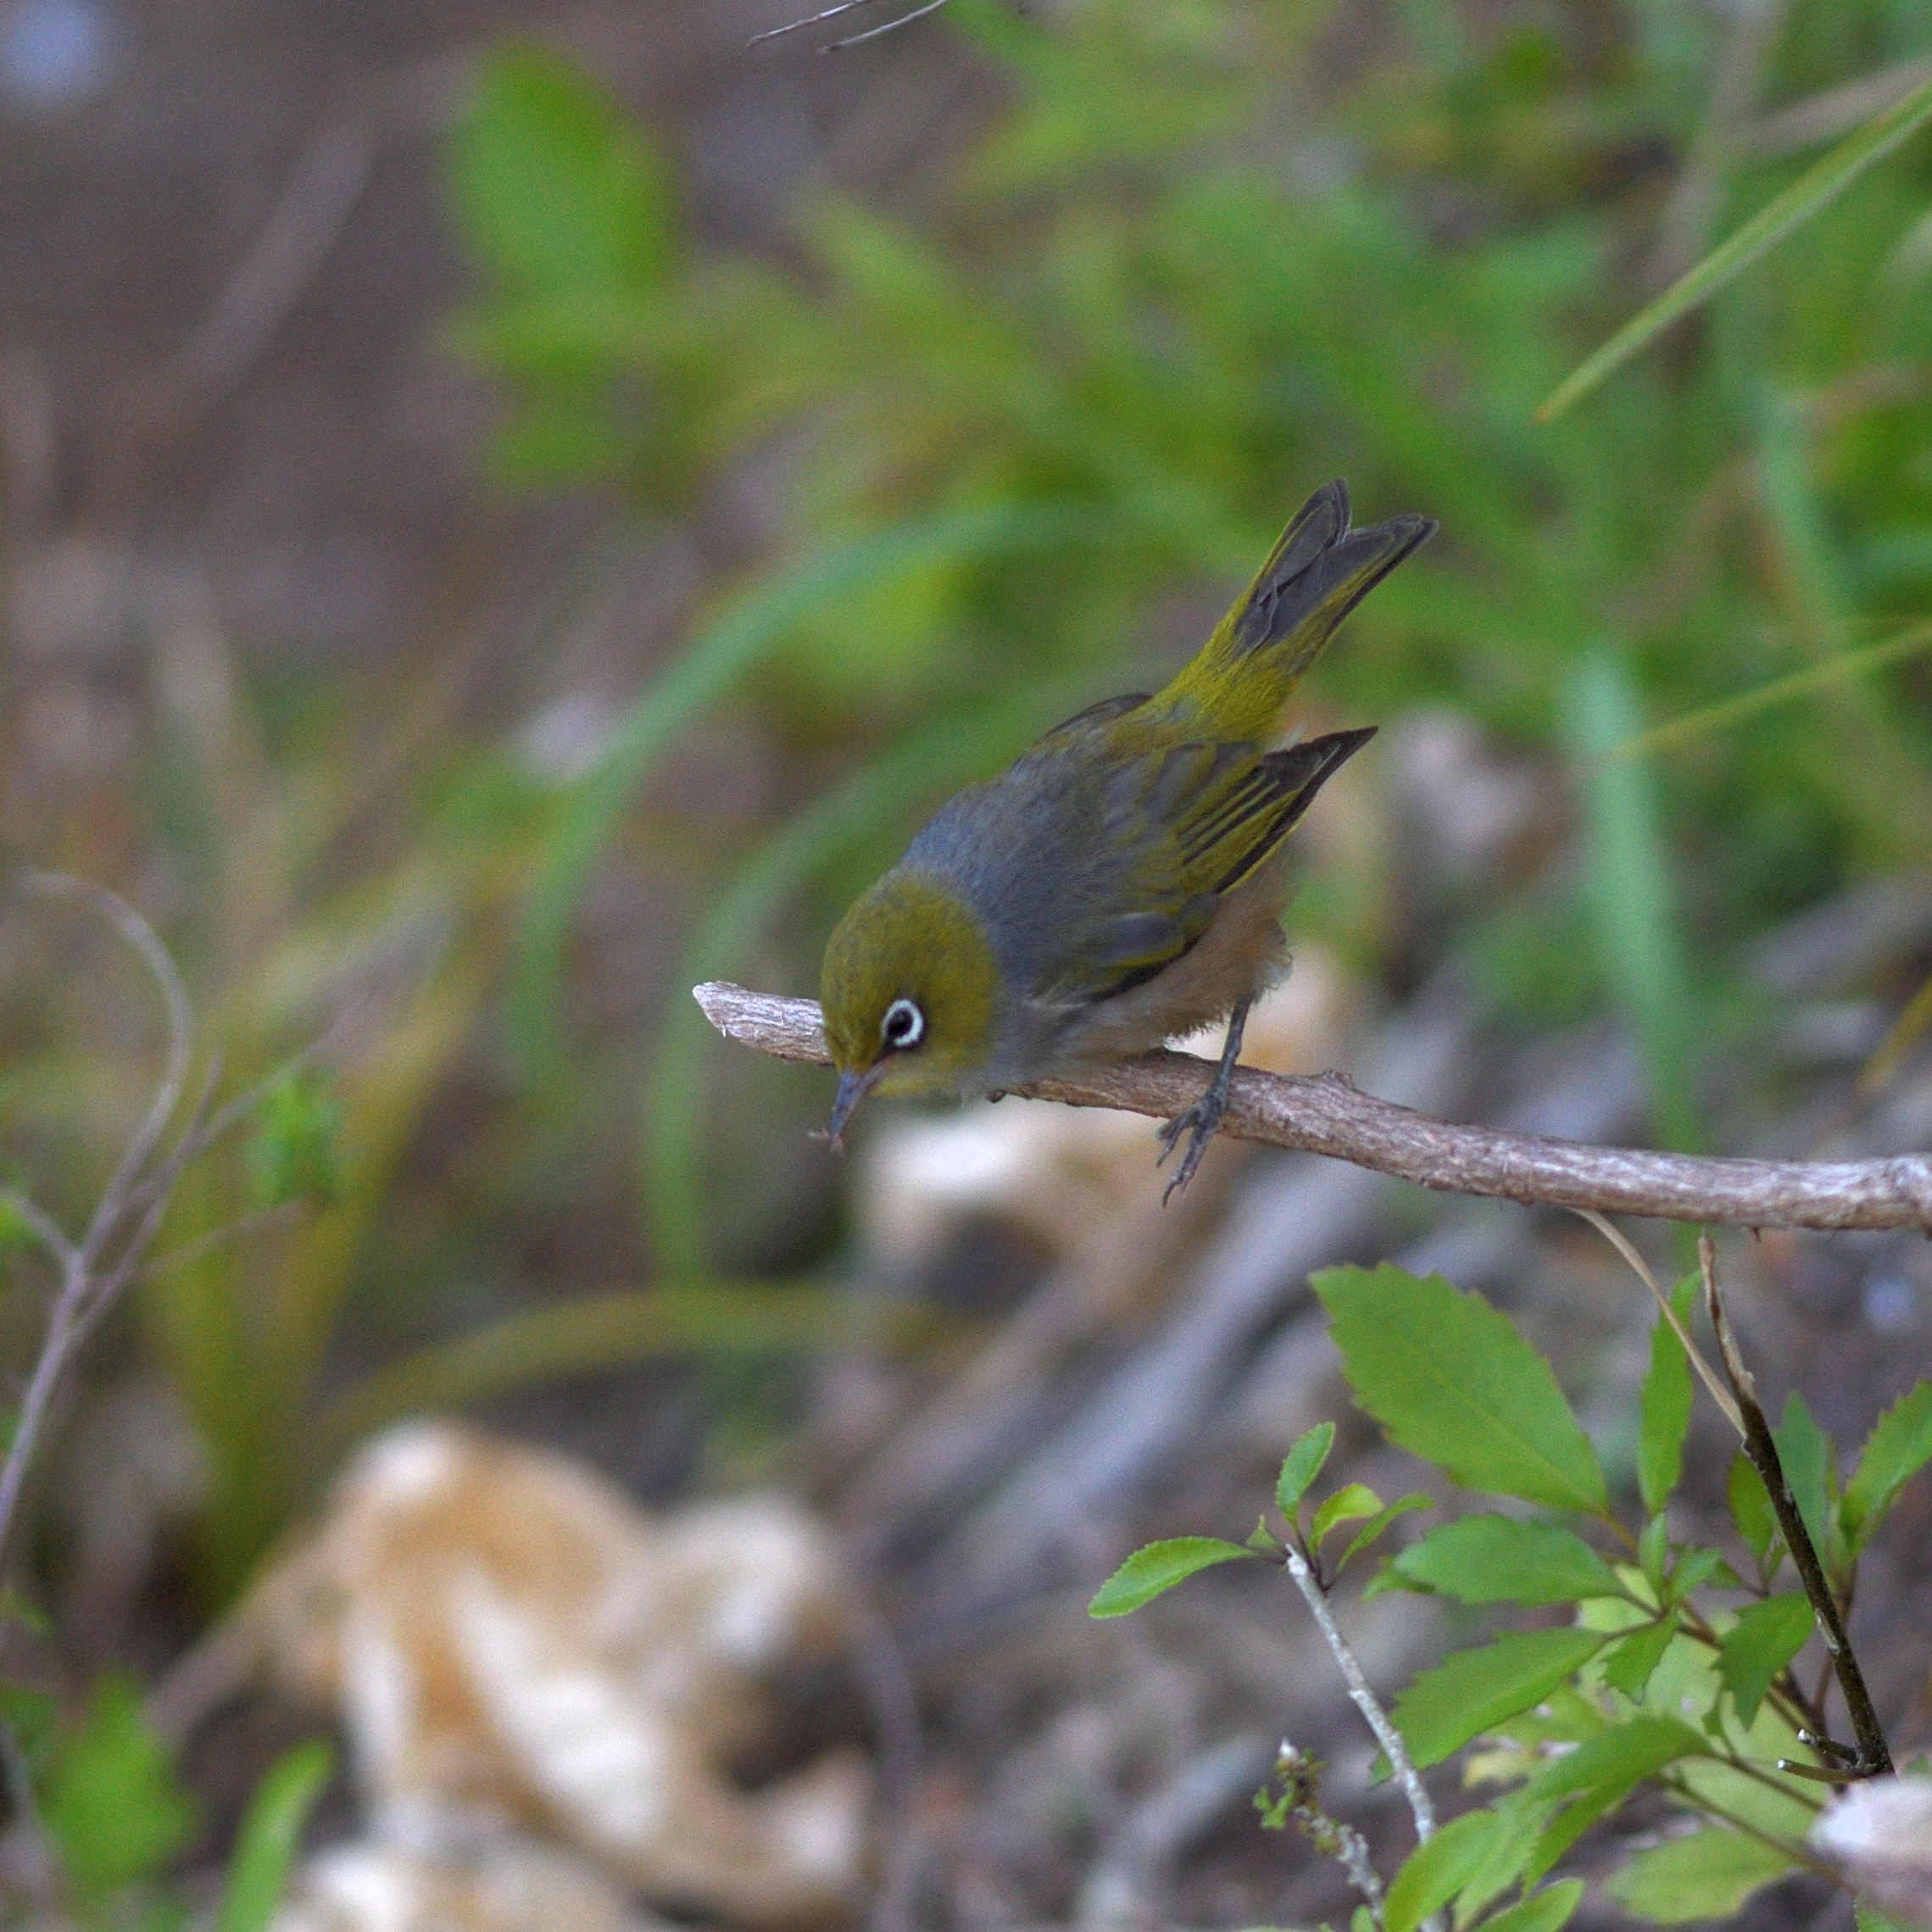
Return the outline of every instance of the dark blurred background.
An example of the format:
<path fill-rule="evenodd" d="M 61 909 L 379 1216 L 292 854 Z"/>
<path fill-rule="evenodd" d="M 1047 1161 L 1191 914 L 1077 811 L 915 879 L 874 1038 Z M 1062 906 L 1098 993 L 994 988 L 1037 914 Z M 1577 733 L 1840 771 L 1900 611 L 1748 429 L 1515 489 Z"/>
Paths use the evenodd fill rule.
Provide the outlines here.
<path fill-rule="evenodd" d="M 1122 1821 L 1227 1740 L 1292 1735 L 1337 1757 L 1338 1797 L 1395 1829 L 1336 1686 L 1275 1596 L 1232 1584 L 1122 1637 L 1078 1606 L 1134 1538 L 1199 1528 L 1239 1535 L 1294 1430 L 1345 1407 L 1306 1273 L 1389 1254 L 1492 1294 L 1551 1355 L 1626 1483 L 1648 1300 L 1581 1226 L 1227 1147 L 1163 1217 L 1150 1128 L 1016 1106 L 935 1121 L 882 1107 L 844 1165 L 813 1141 L 830 1083 L 713 1042 L 687 990 L 705 977 L 809 992 L 830 922 L 936 801 L 1087 700 L 1160 678 L 1192 652 L 1308 489 L 1344 475 L 1363 517 L 1422 509 L 1442 534 L 1362 610 L 1306 688 L 1310 721 L 1383 727 L 1307 826 L 1291 980 L 1262 1054 L 1451 1114 L 1715 1152 L 1877 1153 L 1932 1144 L 1932 151 L 1910 144 L 1598 391 L 1549 424 L 1534 408 L 1583 355 L 1835 142 L 1932 73 L 1924 0 L 1094 0 L 1018 9 L 976 0 L 821 58 L 881 6 L 755 47 L 777 0 L 599 6 L 8 0 L 0 8 L 0 839 L 8 860 L 85 875 L 139 905 L 177 958 L 225 1093 L 267 1080 L 269 1104 L 181 1186 L 156 1263 L 94 1346 L 34 1491 L 35 1670 L 70 1699 L 110 1665 L 154 1678 L 198 1643 L 354 1444 L 399 1416 L 448 1409 L 583 1455 L 652 1503 L 776 1484 L 833 1525 L 904 1656 L 924 1716 L 925 1923 L 1100 1922 L 1123 1883 L 1193 1924 L 1288 1922 L 1345 1910 L 1333 1868 L 1251 1824 L 1242 1757 L 1142 1874 Z M 136 970 L 79 910 L 14 897 L 0 910 L 0 1160 L 70 1224 L 83 1216 L 153 1079 L 154 1021 Z M 1923 1240 L 1773 1237 L 1738 1252 L 1736 1294 L 1766 1380 L 1799 1386 L 1843 1444 L 1932 1363 L 1932 1268 Z M 1925 1740 L 1926 1517 L 1902 1506 L 1860 1605 L 1902 1742 Z M 294 1718 L 264 1695 L 186 1762 L 211 1807 L 203 1857 Z M 1439 1640 L 1424 1607 L 1369 1606 L 1363 1650 L 1391 1688 Z M 846 1687 L 797 1694 L 791 1747 L 864 1732 Z M 0 1339 L 24 1372 L 43 1305 L 14 1245 Z M 1757 1924 L 1840 1923 L 1805 1880 L 1766 1895 Z M 1357 1420 L 1344 1445 L 1371 1474 L 1393 1455 Z"/>

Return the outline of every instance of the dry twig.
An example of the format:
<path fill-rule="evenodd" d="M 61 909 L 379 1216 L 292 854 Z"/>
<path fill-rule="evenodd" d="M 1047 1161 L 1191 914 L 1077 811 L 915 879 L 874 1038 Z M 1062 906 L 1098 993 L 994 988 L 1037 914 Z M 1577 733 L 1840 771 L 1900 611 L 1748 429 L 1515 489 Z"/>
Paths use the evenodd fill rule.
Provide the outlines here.
<path fill-rule="evenodd" d="M 1445 1122 L 1360 1092 L 1344 1075 L 1283 1076 L 1237 1069 L 1222 1131 L 1236 1138 L 1322 1155 L 1441 1191 L 1711 1225 L 1834 1230 L 1913 1228 L 1932 1235 L 1932 1155 L 1912 1154 L 1853 1162 L 1790 1162 L 1695 1157 L 1647 1150 L 1593 1146 L 1553 1138 Z M 1014 1090 L 1023 1096 L 1172 1118 L 1197 1098 L 1213 1070 L 1205 1061 L 1165 1051 Z M 724 1036 L 785 1060 L 829 1066 L 817 1003 L 755 993 L 726 983 L 709 983 L 693 990 L 704 1015 Z"/>

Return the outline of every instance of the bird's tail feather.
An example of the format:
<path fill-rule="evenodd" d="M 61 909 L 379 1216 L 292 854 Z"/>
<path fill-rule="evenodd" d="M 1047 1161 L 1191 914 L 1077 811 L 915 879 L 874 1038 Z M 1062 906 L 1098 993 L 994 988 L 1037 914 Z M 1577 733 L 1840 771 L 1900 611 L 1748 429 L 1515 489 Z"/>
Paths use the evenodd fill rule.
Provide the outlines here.
<path fill-rule="evenodd" d="M 1215 631 L 1205 647 L 1174 680 L 1168 694 L 1192 702 L 1230 736 L 1265 736 L 1294 687 L 1340 624 L 1368 593 L 1435 532 L 1435 521 L 1416 514 L 1399 516 L 1360 530 L 1350 530 L 1347 485 L 1337 479 L 1315 493 L 1294 515 L 1250 587 Z"/>

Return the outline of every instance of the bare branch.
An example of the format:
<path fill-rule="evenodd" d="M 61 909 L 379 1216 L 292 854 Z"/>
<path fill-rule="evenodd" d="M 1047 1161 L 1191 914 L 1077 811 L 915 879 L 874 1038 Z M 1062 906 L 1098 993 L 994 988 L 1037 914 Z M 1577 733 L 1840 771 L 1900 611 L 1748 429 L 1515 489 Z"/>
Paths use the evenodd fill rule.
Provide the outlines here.
<path fill-rule="evenodd" d="M 1707 1233 L 1700 1238 L 1699 1253 L 1707 1310 L 1719 1344 L 1720 1355 L 1743 1418 L 1745 1452 L 1763 1483 L 1844 1694 L 1858 1746 L 1852 1753 L 1822 1737 L 1808 1740 L 1829 1759 L 1839 1761 L 1855 1777 L 1890 1774 L 1894 1768 L 1885 1736 L 1851 1645 L 1840 1606 L 1787 1481 L 1772 1430 L 1757 1395 L 1754 1378 L 1745 1364 L 1728 1320 L 1716 1274 L 1715 1245 Z"/>
<path fill-rule="evenodd" d="M 1915 1154 L 1853 1162 L 1790 1162 L 1708 1158 L 1616 1148 L 1443 1122 L 1360 1092 L 1344 1075 L 1284 1076 L 1237 1069 L 1222 1131 L 1237 1138 L 1325 1155 L 1440 1191 L 1710 1225 L 1839 1230 L 1906 1228 L 1932 1234 L 1932 1155 Z M 1014 1089 L 1023 1096 L 1172 1118 L 1198 1097 L 1214 1071 L 1205 1060 L 1164 1051 Z M 830 1065 L 816 1002 L 759 994 L 721 982 L 693 989 L 705 1017 L 726 1037 L 788 1061 Z"/>

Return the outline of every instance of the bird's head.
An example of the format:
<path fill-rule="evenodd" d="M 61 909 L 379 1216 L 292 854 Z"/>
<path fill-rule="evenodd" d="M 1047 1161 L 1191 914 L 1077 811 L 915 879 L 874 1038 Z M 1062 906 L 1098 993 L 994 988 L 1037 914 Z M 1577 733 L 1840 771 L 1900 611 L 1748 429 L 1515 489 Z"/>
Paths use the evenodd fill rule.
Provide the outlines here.
<path fill-rule="evenodd" d="M 855 1107 L 873 1091 L 905 1095 L 963 1094 L 981 1083 L 993 1055 L 1000 985 L 999 966 L 981 921 L 968 905 L 935 877 L 901 868 L 889 873 L 851 907 L 832 935 L 823 960 L 821 995 L 827 1039 L 841 1077 L 830 1129 L 834 1144 Z"/>

